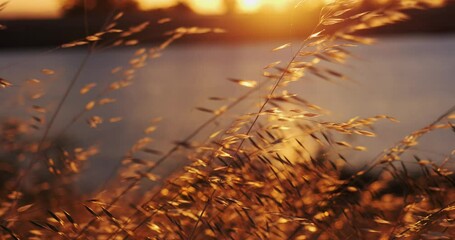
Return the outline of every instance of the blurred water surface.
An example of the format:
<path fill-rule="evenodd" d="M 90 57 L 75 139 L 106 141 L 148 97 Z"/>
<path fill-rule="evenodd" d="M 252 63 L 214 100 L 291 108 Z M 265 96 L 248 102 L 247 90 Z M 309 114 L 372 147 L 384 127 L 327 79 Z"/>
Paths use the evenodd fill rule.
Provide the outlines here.
<path fill-rule="evenodd" d="M 155 134 L 152 148 L 167 151 L 172 142 L 183 138 L 211 115 L 195 110 L 195 107 L 217 108 L 223 103 L 206 100 L 210 97 L 233 97 L 241 95 L 248 90 L 225 80 L 229 77 L 260 80 L 263 67 L 269 63 L 279 60 L 288 61 L 292 54 L 292 47 L 276 53 L 270 50 L 283 43 L 270 42 L 229 45 L 213 44 L 178 45 L 166 50 L 161 58 L 154 59 L 144 68 L 138 71 L 133 85 L 108 96 L 118 99 L 116 103 L 97 108 L 85 115 L 66 132 L 78 147 L 97 143 L 101 149 L 101 154 L 91 162 L 86 184 L 105 179 L 111 172 L 134 142 L 145 135 L 143 131 L 153 117 L 164 117 Z M 455 35 L 444 36 L 415 36 L 380 38 L 378 43 L 372 46 L 363 46 L 352 49 L 355 56 L 345 67 L 335 67 L 350 77 L 350 81 L 331 83 L 308 75 L 304 80 L 290 85 L 289 90 L 330 111 L 327 120 L 344 121 L 356 116 L 367 117 L 379 114 L 387 114 L 400 120 L 400 124 L 384 122 L 377 125 L 378 136 L 374 138 L 361 138 L 353 139 L 357 144 L 369 147 L 368 153 L 356 153 L 349 156 L 354 161 L 354 165 L 361 165 L 377 153 L 401 139 L 405 135 L 431 122 L 455 103 Z M 43 50 L 29 50 L 3 50 L 0 55 L 0 66 L 9 66 L 1 69 L 1 76 L 17 85 L 31 78 L 43 79 L 47 93 L 43 98 L 34 102 L 26 101 L 26 107 L 35 104 L 54 109 L 58 100 L 62 95 L 85 55 L 84 50 L 64 50 L 41 54 Z M 57 121 L 51 135 L 58 132 L 108 83 L 122 78 L 110 73 L 114 67 L 126 65 L 136 49 L 121 49 L 95 53 L 89 60 Z M 442 158 L 438 153 L 448 153 L 454 146 L 455 135 L 448 130 L 427 136 L 419 148 L 420 154 Z M 27 116 L 26 108 L 21 105 L 22 100 L 19 94 L 23 89 L 16 87 L 0 91 L 0 117 Z M 257 104 L 266 92 L 255 93 L 251 101 L 247 101 L 227 115 L 257 111 Z M 88 127 L 86 120 L 95 114 L 105 118 L 122 116 L 124 121 L 116 123 L 104 123 L 94 130 Z M 90 82 L 97 82 L 98 87 L 81 97 L 78 89 Z M 39 73 L 45 67 L 56 71 L 56 75 L 48 76 Z M 209 127 L 205 134 L 220 129 L 223 125 Z M 203 133 L 199 140 L 205 139 Z"/>

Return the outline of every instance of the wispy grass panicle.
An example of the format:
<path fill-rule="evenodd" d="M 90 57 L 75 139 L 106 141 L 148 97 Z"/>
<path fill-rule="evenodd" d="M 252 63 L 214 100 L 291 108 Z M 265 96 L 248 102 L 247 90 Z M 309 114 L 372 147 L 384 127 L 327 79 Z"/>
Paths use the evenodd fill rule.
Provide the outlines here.
<path fill-rule="evenodd" d="M 326 120 L 326 111 L 293 91 L 293 86 L 308 78 L 337 83 L 350 79 L 337 66 L 345 64 L 352 55 L 350 47 L 372 44 L 376 40 L 356 34 L 360 31 L 407 20 L 406 9 L 437 7 L 435 2 L 424 0 L 399 0 L 377 9 L 359 8 L 361 0 L 335 0 L 321 7 L 318 21 L 311 32 L 294 47 L 295 43 L 286 43 L 274 48 L 273 52 L 295 50 L 290 58 L 271 63 L 264 67 L 263 79 L 246 79 L 233 77 L 226 80 L 241 87 L 244 93 L 236 97 L 210 96 L 209 100 L 218 103 L 217 107 L 194 106 L 198 113 L 208 118 L 167 149 L 161 149 L 154 145 L 162 118 L 155 118 L 142 130 L 143 134 L 125 153 L 108 182 L 89 195 L 75 194 L 70 189 L 88 159 L 96 157 L 100 151 L 109 151 L 95 145 L 81 148 L 64 141 L 69 129 L 79 127 L 78 122 L 87 122 L 86 128 L 97 128 L 122 121 L 123 116 L 105 116 L 95 111 L 120 100 L 113 94 L 137 82 L 136 74 L 150 62 L 158 59 L 172 43 L 188 35 L 225 32 L 220 28 L 180 27 L 166 33 L 167 39 L 153 47 L 141 45 L 135 35 L 154 24 L 167 24 L 171 19 L 164 18 L 155 23 L 147 21 L 126 29 L 117 28 L 124 13 L 112 14 L 101 31 L 59 46 L 60 50 L 88 45 L 88 53 L 55 111 L 33 101 L 47 97 L 41 90 L 33 94 L 28 107 L 32 113 L 31 121 L 14 119 L 2 122 L 0 130 L 1 187 L 0 224 L 2 239 L 279 239 L 450 239 L 454 234 L 455 182 L 450 164 L 454 159 L 455 151 L 439 155 L 442 159 L 430 159 L 410 151 L 418 145 L 420 138 L 433 131 L 449 131 L 454 129 L 453 107 L 428 125 L 411 133 L 359 169 L 351 167 L 351 152 L 369 150 L 364 146 L 350 142 L 348 135 L 364 139 L 377 136 L 374 126 L 380 121 L 397 122 L 395 118 L 385 115 L 362 118 L 356 117 L 340 122 Z M 118 46 L 134 47 L 131 57 L 121 66 L 113 66 L 109 80 L 87 83 L 76 90 L 76 84 L 91 55 Z M 50 134 L 68 95 L 73 93 L 84 103 L 54 136 Z M 258 107 L 240 115 L 233 114 L 236 107 L 250 100 L 259 102 Z M 16 83 L 0 78 L 0 91 L 10 91 Z M 163 171 L 167 164 L 183 158 L 184 162 L 170 171 Z M 55 76 L 56 70 L 42 70 L 44 76 Z M 33 79 L 23 84 L 40 84 L 41 80 Z M 216 128 L 215 132 L 206 135 L 207 130 Z M 353 171 L 346 175 L 346 168 Z"/>

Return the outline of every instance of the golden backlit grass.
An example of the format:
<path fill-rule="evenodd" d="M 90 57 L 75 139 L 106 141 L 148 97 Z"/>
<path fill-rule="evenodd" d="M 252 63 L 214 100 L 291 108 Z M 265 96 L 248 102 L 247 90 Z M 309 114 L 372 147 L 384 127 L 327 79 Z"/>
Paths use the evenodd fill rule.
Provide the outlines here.
<path fill-rule="evenodd" d="M 3 122 L 0 130 L 1 188 L 0 225 L 2 229 L 1 239 L 448 239 L 455 235 L 454 224 L 455 196 L 453 172 L 445 166 L 453 160 L 454 152 L 444 154 L 441 164 L 415 156 L 404 155 L 417 144 L 421 137 L 432 131 L 449 131 L 454 128 L 452 108 L 427 126 L 410 134 L 378 155 L 363 168 L 347 176 L 342 172 L 349 163 L 350 151 L 366 151 L 366 147 L 353 145 L 345 140 L 347 135 L 357 135 L 364 138 L 376 137 L 372 127 L 377 121 L 396 121 L 393 117 L 379 115 L 368 118 L 353 118 L 344 122 L 329 122 L 324 120 L 324 110 L 292 93 L 292 89 L 287 88 L 289 83 L 299 81 L 308 75 L 330 81 L 344 81 L 348 77 L 320 63 L 343 64 L 351 55 L 349 48 L 361 44 L 372 44 L 374 39 L 354 35 L 356 31 L 395 23 L 406 19 L 404 9 L 432 7 L 428 0 L 399 0 L 383 8 L 365 11 L 356 8 L 359 1 L 338 0 L 321 9 L 319 23 L 308 37 L 302 40 L 292 58 L 272 63 L 265 68 L 263 80 L 228 79 L 246 90 L 244 94 L 234 99 L 226 99 L 222 96 L 210 98 L 223 104 L 218 109 L 196 108 L 212 115 L 169 149 L 154 149 L 151 139 L 161 119 L 154 119 L 144 131 L 144 136 L 135 143 L 125 155 L 117 176 L 100 191 L 88 197 L 82 197 L 71 190 L 71 184 L 78 175 L 81 168 L 100 151 L 97 147 L 71 149 L 61 142 L 61 138 L 75 122 L 87 120 L 89 127 L 95 128 L 107 122 L 115 123 L 122 120 L 121 116 L 108 118 L 90 114 L 92 110 L 117 101 L 109 94 L 129 86 L 134 80 L 135 73 L 151 61 L 155 61 L 170 44 L 186 35 L 223 32 L 222 29 L 194 28 L 179 28 L 167 33 L 169 40 L 154 48 L 137 48 L 126 66 L 113 68 L 112 74 L 123 74 L 122 80 L 109 82 L 104 89 L 97 83 L 89 83 L 79 90 L 73 89 L 89 57 L 98 51 L 117 46 L 139 44 L 134 35 L 153 23 L 148 22 L 126 29 L 116 29 L 116 23 L 123 15 L 115 13 L 100 32 L 61 46 L 67 48 L 84 45 L 88 46 L 86 57 L 54 110 L 34 104 L 30 106 L 32 115 L 30 120 L 11 119 Z M 83 109 L 53 138 L 49 134 L 70 92 L 82 95 L 98 90 L 96 97 L 88 101 Z M 259 108 L 234 118 L 229 125 L 205 137 L 199 135 L 255 93 L 266 91 Z M 42 82 L 36 78 L 22 84 L 0 79 L 1 91 L 9 91 L 15 86 L 35 85 L 29 99 L 40 99 L 46 96 L 39 86 Z M 169 175 L 160 176 L 157 170 L 178 154 L 186 158 L 186 164 Z M 416 163 L 423 174 L 416 176 L 408 171 L 410 163 Z M 53 75 L 55 70 L 43 69 L 44 75 Z M 292 44 L 285 44 L 274 49 L 279 52 Z M 193 142 L 197 136 L 204 141 Z M 156 23 L 165 24 L 168 19 Z"/>

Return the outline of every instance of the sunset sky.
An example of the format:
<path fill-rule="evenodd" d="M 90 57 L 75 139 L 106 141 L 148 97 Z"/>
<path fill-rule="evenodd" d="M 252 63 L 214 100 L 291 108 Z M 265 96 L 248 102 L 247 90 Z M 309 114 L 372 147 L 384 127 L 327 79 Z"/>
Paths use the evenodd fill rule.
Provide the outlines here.
<path fill-rule="evenodd" d="M 0 13 L 0 18 L 25 17 L 31 18 L 36 17 L 59 17 L 61 5 L 64 0 L 11 0 L 5 10 Z M 239 5 L 238 4 L 239 12 L 249 13 L 247 12 L 255 12 L 264 7 L 278 11 L 282 10 L 291 4 L 295 4 L 297 0 L 237 0 Z M 224 11 L 222 0 L 186 0 L 187 3 L 197 12 L 201 14 L 222 14 Z M 171 6 L 177 2 L 177 0 L 139 0 L 142 9 L 147 9 L 165 7 Z M 314 1 L 328 1 L 326 0 L 311 0 Z"/>
<path fill-rule="evenodd" d="M 61 6 L 67 0 L 9 0 L 8 6 L 0 14 L 0 18 L 40 18 L 59 17 Z M 291 6 L 302 3 L 307 7 L 313 7 L 321 4 L 322 3 L 329 3 L 335 1 L 335 0 L 258 0 L 236 0 L 238 4 L 238 8 L 237 11 L 241 13 L 252 13 L 260 11 L 262 9 L 266 9 L 279 12 L 284 10 Z M 200 14 L 223 14 L 225 11 L 223 4 L 223 0 L 181 0 L 180 1 L 185 2 L 192 7 L 194 11 Z M 138 0 L 141 8 L 145 10 L 156 8 L 164 8 L 169 7 L 177 3 L 179 0 Z M 446 0 L 426 0 L 428 4 L 437 6 L 443 4 Z M 380 5 L 385 4 L 395 0 L 369 0 Z M 7 1 L 8 0 L 0 0 L 0 3 Z"/>

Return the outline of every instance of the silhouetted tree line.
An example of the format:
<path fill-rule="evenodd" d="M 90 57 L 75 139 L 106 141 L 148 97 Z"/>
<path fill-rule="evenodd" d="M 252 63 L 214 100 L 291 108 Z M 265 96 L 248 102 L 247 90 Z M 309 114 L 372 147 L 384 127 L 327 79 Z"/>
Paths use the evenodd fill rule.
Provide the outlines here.
<path fill-rule="evenodd" d="M 85 11 L 89 12 L 92 14 L 105 14 L 115 10 L 126 12 L 132 12 L 139 11 L 139 5 L 138 0 L 64 0 L 63 8 L 64 16 L 78 16 L 83 15 Z M 236 13 L 237 5 L 239 0 L 223 0 L 225 10 L 227 15 Z M 379 3 L 374 0 L 367 0 L 362 2 L 361 9 L 370 9 L 376 7 Z M 176 9 L 190 9 L 187 3 L 190 0 L 179 0 L 175 1 L 175 5 Z M 388 4 L 392 5 L 398 3 L 396 2 L 392 1 Z"/>
<path fill-rule="evenodd" d="M 105 14 L 113 10 L 117 10 L 127 12 L 133 12 L 139 10 L 139 3 L 135 0 L 66 0 L 63 6 L 64 16 L 78 16 L 83 15 L 86 11 L 92 14 Z M 227 15 L 228 14 L 234 14 L 237 4 L 237 0 L 223 0 Z M 180 6 L 181 9 L 183 6 L 190 9 L 187 4 L 183 1 L 177 1 L 175 6 Z"/>
<path fill-rule="evenodd" d="M 138 11 L 139 5 L 136 0 L 67 0 L 63 7 L 64 12 L 64 16 L 78 16 L 83 15 L 86 11 L 92 14 L 105 14 L 110 12 L 114 10 L 124 11 L 125 12 L 129 12 Z"/>

